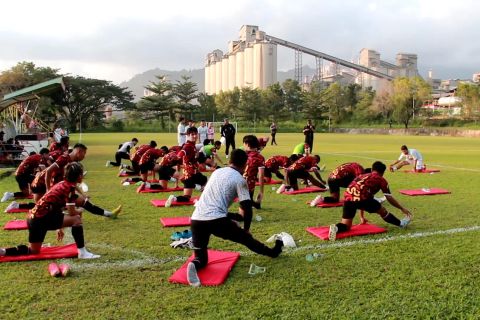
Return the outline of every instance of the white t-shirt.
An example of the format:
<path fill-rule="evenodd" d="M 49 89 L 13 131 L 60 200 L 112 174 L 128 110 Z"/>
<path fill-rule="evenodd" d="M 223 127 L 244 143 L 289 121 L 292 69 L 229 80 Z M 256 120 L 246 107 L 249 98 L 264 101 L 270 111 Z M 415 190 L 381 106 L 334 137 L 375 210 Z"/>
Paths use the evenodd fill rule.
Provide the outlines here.
<path fill-rule="evenodd" d="M 414 164 L 416 159 L 417 163 L 416 164 L 416 169 L 422 169 L 423 167 L 423 157 L 419 151 L 415 149 L 409 149 L 409 153 L 407 154 L 405 154 L 402 152 L 399 157 L 398 160 L 403 161 L 403 160 L 407 161 L 411 164 Z"/>
<path fill-rule="evenodd" d="M 206 126 L 200 126 L 196 129 L 198 129 L 199 142 L 203 144 L 204 140 L 207 139 L 208 127 Z"/>
<path fill-rule="evenodd" d="M 250 196 L 246 181 L 238 171 L 230 167 L 226 167 L 215 170 L 212 174 L 205 187 L 199 199 L 195 205 L 195 209 L 191 218 L 193 220 L 207 221 L 226 217 L 228 212 L 228 207 L 232 204 L 235 197 L 238 197 L 240 202 L 245 200 L 249 200 Z"/>
<path fill-rule="evenodd" d="M 183 145 L 186 141 L 186 136 L 184 135 L 186 128 L 186 127 L 183 123 L 179 123 L 177 129 L 177 137 L 178 145 Z"/>
<path fill-rule="evenodd" d="M 118 149 L 118 153 L 119 152 L 129 153 L 130 149 L 134 147 L 134 143 L 131 141 L 123 143 L 121 147 Z"/>

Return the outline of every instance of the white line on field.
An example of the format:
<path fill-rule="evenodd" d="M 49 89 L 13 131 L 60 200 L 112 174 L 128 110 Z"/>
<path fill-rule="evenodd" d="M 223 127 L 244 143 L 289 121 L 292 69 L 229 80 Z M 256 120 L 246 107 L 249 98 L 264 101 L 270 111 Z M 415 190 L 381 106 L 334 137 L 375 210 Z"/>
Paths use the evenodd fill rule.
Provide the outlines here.
<path fill-rule="evenodd" d="M 105 244 L 90 244 L 89 247 L 98 248 L 102 248 L 115 251 L 119 251 L 133 255 L 139 256 L 139 258 L 112 262 L 107 261 L 103 262 L 93 261 L 89 263 L 82 263 L 74 262 L 70 259 L 65 259 L 61 262 L 70 264 L 73 271 L 99 270 L 120 269 L 131 269 L 164 264 L 172 262 L 184 262 L 188 258 L 185 256 L 174 256 L 162 258 L 156 258 L 139 251 L 124 248 L 120 248 Z M 350 247 L 352 246 L 370 244 L 377 244 L 391 241 L 406 240 L 414 238 L 422 238 L 440 235 L 456 234 L 460 233 L 476 231 L 480 231 L 480 226 L 470 226 L 472 227 L 455 228 L 451 229 L 426 232 L 418 232 L 395 236 L 389 236 L 381 238 L 349 241 L 342 241 L 332 242 L 316 245 L 309 245 L 288 249 L 283 254 L 289 254 L 301 251 Z M 240 251 L 241 256 L 252 256 L 257 254 L 250 251 Z"/>
<path fill-rule="evenodd" d="M 392 159 L 381 159 L 372 157 L 360 156 L 356 154 L 340 153 L 322 153 L 324 154 L 333 155 L 337 155 L 350 157 L 364 159 L 372 160 L 376 160 L 386 162 L 392 161 Z M 428 166 L 435 167 L 445 168 L 459 170 L 475 172 L 480 172 L 480 169 L 464 168 L 438 164 L 430 163 L 428 163 Z"/>

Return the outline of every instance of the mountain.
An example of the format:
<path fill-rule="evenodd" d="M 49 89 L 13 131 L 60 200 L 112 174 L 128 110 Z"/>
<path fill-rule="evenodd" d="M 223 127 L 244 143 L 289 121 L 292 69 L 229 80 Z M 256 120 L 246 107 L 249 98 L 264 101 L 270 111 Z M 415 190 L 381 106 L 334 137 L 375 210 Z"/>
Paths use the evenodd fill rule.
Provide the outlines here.
<path fill-rule="evenodd" d="M 135 101 L 138 101 L 144 94 L 144 88 L 152 82 L 158 81 L 157 80 L 156 76 L 166 75 L 173 85 L 178 81 L 180 81 L 182 76 L 191 76 L 191 81 L 197 83 L 198 92 L 204 92 L 204 69 L 198 69 L 174 71 L 170 71 L 157 68 L 136 75 L 132 78 L 119 84 L 120 87 L 125 87 L 132 91 L 135 96 Z M 283 83 L 286 79 L 290 79 L 294 78 L 294 69 L 286 71 L 277 71 L 277 82 Z M 311 77 L 315 73 L 315 69 L 311 68 L 307 65 L 302 67 L 302 75 Z"/>

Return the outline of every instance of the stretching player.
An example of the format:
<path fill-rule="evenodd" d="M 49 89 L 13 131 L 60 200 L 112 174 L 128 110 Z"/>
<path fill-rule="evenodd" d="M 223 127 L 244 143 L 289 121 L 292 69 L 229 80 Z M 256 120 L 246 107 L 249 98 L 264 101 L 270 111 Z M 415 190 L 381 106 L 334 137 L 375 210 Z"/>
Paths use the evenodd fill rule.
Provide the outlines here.
<path fill-rule="evenodd" d="M 397 161 L 396 161 L 389 166 L 390 171 L 393 172 L 397 170 L 406 165 L 413 165 L 414 171 L 419 172 L 425 170 L 425 166 L 423 162 L 423 157 L 420 152 L 416 149 L 410 149 L 405 145 L 401 145 L 401 153 Z"/>
<path fill-rule="evenodd" d="M 369 222 L 363 217 L 363 210 L 372 213 L 376 213 L 380 215 L 385 222 L 404 228 L 409 224 L 412 218 L 411 212 L 405 208 L 392 196 L 387 181 L 382 177 L 386 169 L 386 165 L 379 161 L 372 163 L 372 172 L 356 177 L 348 187 L 344 194 L 344 202 L 342 219 L 340 223 L 330 225 L 329 234 L 329 239 L 333 242 L 336 238 L 337 233 L 348 231 L 352 225 L 352 221 L 358 209 L 362 210 L 360 218 L 362 224 Z M 381 189 L 390 204 L 402 211 L 405 216 L 401 221 L 391 213 L 388 212 L 378 201 L 374 199 L 374 195 Z"/>
<path fill-rule="evenodd" d="M 343 164 L 334 169 L 330 174 L 327 181 L 328 181 L 330 196 L 324 197 L 320 195 L 315 198 L 310 204 L 312 207 L 322 202 L 325 203 L 334 203 L 338 202 L 340 197 L 339 193 L 340 191 L 340 187 L 347 188 L 350 184 L 356 177 L 360 175 L 371 171 L 370 168 L 365 169 L 359 164 L 355 162 Z"/>
<path fill-rule="evenodd" d="M 252 201 L 253 206 L 258 209 L 262 208 L 261 207 L 261 202 L 263 198 L 264 190 L 264 171 L 265 161 L 264 157 L 260 154 L 260 150 L 261 146 L 259 141 L 256 136 L 252 135 L 246 135 L 243 139 L 243 147 L 246 152 L 248 157 L 247 164 L 245 169 L 244 174 Z M 260 185 L 260 191 L 255 202 L 254 197 L 255 187 L 258 180 Z"/>
<path fill-rule="evenodd" d="M 216 140 L 213 144 L 208 143 L 203 145 L 199 151 L 197 159 L 200 167 L 206 170 L 209 167 L 214 169 L 217 168 L 217 161 L 223 166 L 224 165 L 217 152 L 221 147 L 221 142 Z M 204 142 L 209 141 L 207 138 Z"/>
<path fill-rule="evenodd" d="M 278 257 L 282 253 L 283 242 L 277 238 L 274 248 L 269 248 L 254 238 L 250 232 L 250 228 L 252 217 L 252 202 L 245 179 L 242 177 L 247 161 L 247 154 L 242 150 L 237 149 L 230 152 L 230 163 L 228 167 L 218 169 L 213 172 L 196 206 L 191 218 L 191 227 L 195 258 L 187 267 L 187 280 L 190 285 L 197 287 L 202 285 L 196 271 L 205 267 L 208 262 L 208 247 L 210 235 L 214 235 L 223 239 L 230 240 L 244 245 L 254 252 L 274 258 Z M 238 214 L 228 213 L 228 208 L 238 196 L 240 205 Z M 243 230 L 237 223 L 231 219 L 233 216 L 242 217 L 243 223 Z"/>
<path fill-rule="evenodd" d="M 138 138 L 134 138 L 130 141 L 128 141 L 120 145 L 115 155 L 115 162 L 109 161 L 106 162 L 106 167 L 113 166 L 117 166 L 117 167 L 121 165 L 121 160 L 124 159 L 130 160 L 130 149 L 134 147 L 138 142 Z"/>
<path fill-rule="evenodd" d="M 284 175 L 280 172 L 280 168 L 287 168 L 298 159 L 298 155 L 293 154 L 289 157 L 279 155 L 271 157 L 265 161 L 264 180 L 267 184 L 271 181 L 272 177 L 272 172 L 281 180 L 285 179 Z"/>
<path fill-rule="evenodd" d="M 77 184 L 82 182 L 83 176 L 83 168 L 78 162 L 72 162 L 67 165 L 65 169 L 65 180 L 57 184 L 47 192 L 30 212 L 27 220 L 29 235 L 29 246 L 24 245 L 8 248 L 0 248 L 0 256 L 15 256 L 40 253 L 44 239 L 48 230 L 57 230 L 57 238 L 60 242 L 63 238 L 63 233 L 62 228 L 67 227 L 71 227 L 71 232 L 78 249 L 78 258 L 83 259 L 90 259 L 99 258 L 100 256 L 87 251 L 84 241 L 84 235 L 81 215 L 82 211 L 76 208 L 76 204 L 82 201 L 81 197 L 78 199 L 75 192 Z M 68 215 L 64 215 L 62 211 L 64 207 L 67 207 Z"/>
<path fill-rule="evenodd" d="M 286 179 L 285 184 L 283 184 L 277 189 L 277 193 L 282 193 L 283 191 L 287 191 L 291 189 L 298 190 L 298 185 L 297 178 L 303 179 L 309 181 L 314 185 L 321 188 L 325 188 L 325 182 L 322 178 L 319 172 L 318 165 L 320 161 L 320 156 L 316 155 L 314 156 L 309 156 L 301 157 L 290 166 L 286 170 Z M 312 169 L 317 179 L 312 177 L 309 172 Z"/>
<path fill-rule="evenodd" d="M 157 147 L 157 142 L 152 140 L 149 145 L 141 145 L 135 152 L 131 158 L 131 162 L 132 166 L 131 167 L 124 165 L 121 167 L 132 172 L 136 174 L 140 174 L 140 167 L 139 162 L 144 153 L 148 150 Z"/>
<path fill-rule="evenodd" d="M 189 127 L 186 132 L 186 141 L 178 155 L 182 159 L 183 173 L 182 181 L 184 185 L 183 195 L 181 196 L 175 197 L 175 195 L 170 195 L 165 203 L 165 207 L 170 207 L 173 201 L 184 202 L 189 202 L 195 186 L 198 185 L 203 188 L 207 182 L 207 177 L 201 174 L 198 169 L 198 163 L 196 159 L 196 150 L 195 143 L 197 139 L 198 132 L 196 127 Z"/>

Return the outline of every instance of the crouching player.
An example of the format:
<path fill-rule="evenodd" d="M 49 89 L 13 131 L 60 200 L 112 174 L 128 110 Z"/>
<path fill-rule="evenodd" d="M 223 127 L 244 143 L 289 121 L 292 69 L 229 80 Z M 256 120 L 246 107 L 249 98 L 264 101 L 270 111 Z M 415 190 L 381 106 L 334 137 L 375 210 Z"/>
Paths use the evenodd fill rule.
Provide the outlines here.
<path fill-rule="evenodd" d="M 344 202 L 342 219 L 340 223 L 330 225 L 329 234 L 329 239 L 333 242 L 336 238 L 337 233 L 348 231 L 352 225 L 352 221 L 358 209 L 362 210 L 360 218 L 362 224 L 369 222 L 363 217 L 363 210 L 372 213 L 376 213 L 380 215 L 385 222 L 404 228 L 410 223 L 412 216 L 411 212 L 405 208 L 392 196 L 387 182 L 383 177 L 384 173 L 386 169 L 386 165 L 379 161 L 375 161 L 372 166 L 372 172 L 358 176 L 353 181 L 346 190 L 344 194 Z M 381 189 L 390 204 L 402 211 L 405 216 L 401 221 L 391 213 L 388 212 L 378 201 L 374 199 L 374 195 Z"/>
<path fill-rule="evenodd" d="M 205 267 L 208 262 L 208 247 L 210 236 L 212 235 L 244 245 L 256 253 L 275 258 L 282 254 L 283 240 L 277 239 L 274 248 L 268 247 L 254 238 L 250 232 L 250 228 L 252 217 L 252 203 L 246 181 L 242 176 L 247 163 L 247 155 L 245 151 L 237 149 L 231 152 L 230 163 L 228 167 L 218 169 L 213 172 L 196 206 L 191 218 L 191 228 L 195 259 L 187 265 L 187 281 L 192 286 L 201 286 L 197 271 Z M 240 200 L 239 213 L 229 213 L 228 208 L 237 196 Z M 242 229 L 232 218 L 244 221 Z M 234 216 L 242 217 L 241 220 Z"/>
<path fill-rule="evenodd" d="M 71 227 L 71 232 L 78 249 L 78 258 L 83 259 L 92 259 L 101 257 L 88 251 L 85 246 L 84 235 L 81 215 L 82 211 L 77 209 L 76 206 L 81 206 L 83 199 L 75 194 L 77 184 L 81 183 L 83 178 L 83 168 L 81 164 L 77 162 L 70 162 L 65 169 L 65 179 L 54 186 L 44 195 L 30 212 L 27 221 L 29 233 L 29 246 L 24 245 L 8 248 L 0 248 L 0 256 L 14 256 L 40 253 L 42 245 L 48 230 L 57 230 L 57 238 L 59 241 L 63 239 L 63 233 L 62 228 L 67 227 Z M 65 206 L 68 211 L 68 215 L 64 215 L 62 211 Z"/>
<path fill-rule="evenodd" d="M 279 194 L 290 189 L 297 190 L 299 189 L 297 179 L 302 179 L 310 181 L 314 185 L 320 188 L 325 188 L 325 182 L 322 178 L 319 172 L 318 163 L 320 162 L 320 158 L 319 154 L 314 156 L 305 156 L 300 158 L 296 161 L 290 166 L 286 170 L 286 183 L 281 185 L 277 190 Z M 311 176 L 309 172 L 312 169 L 317 179 Z"/>

